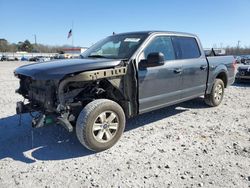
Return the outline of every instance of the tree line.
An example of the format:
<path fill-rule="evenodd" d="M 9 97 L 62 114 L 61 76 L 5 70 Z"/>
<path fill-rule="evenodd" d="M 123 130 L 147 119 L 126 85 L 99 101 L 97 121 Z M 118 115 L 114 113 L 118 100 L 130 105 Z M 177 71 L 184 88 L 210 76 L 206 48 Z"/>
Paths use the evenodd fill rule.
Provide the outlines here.
<path fill-rule="evenodd" d="M 66 45 L 60 46 L 52 46 L 40 44 L 32 44 L 29 40 L 21 41 L 17 43 L 10 43 L 5 39 L 0 39 L 0 52 L 14 52 L 21 51 L 32 52 L 49 53 L 57 53 L 61 52 L 63 48 L 67 48 L 71 46 Z"/>
<path fill-rule="evenodd" d="M 229 55 L 250 55 L 250 48 L 248 47 L 243 48 L 239 47 L 227 47 L 226 50 L 226 54 Z"/>
<path fill-rule="evenodd" d="M 33 44 L 28 40 L 26 40 L 22 42 L 14 43 L 10 44 L 6 39 L 0 39 L 0 52 L 13 52 L 22 51 L 31 52 L 50 53 L 57 53 L 61 52 L 63 48 L 67 48 L 71 46 L 63 45 L 65 46 L 52 46 L 40 44 Z M 250 47 L 244 47 L 246 48 L 238 47 L 231 47 L 229 46 L 225 48 L 226 50 L 226 54 L 229 55 L 250 55 Z"/>

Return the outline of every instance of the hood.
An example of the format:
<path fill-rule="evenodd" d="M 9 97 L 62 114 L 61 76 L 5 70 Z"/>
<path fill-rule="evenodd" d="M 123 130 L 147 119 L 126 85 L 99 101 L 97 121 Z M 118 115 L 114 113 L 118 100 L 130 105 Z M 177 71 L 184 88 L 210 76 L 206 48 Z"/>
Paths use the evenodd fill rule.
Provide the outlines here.
<path fill-rule="evenodd" d="M 250 69 L 250 65 L 239 65 L 238 68 L 238 70 L 249 70 Z"/>
<path fill-rule="evenodd" d="M 45 80 L 58 79 L 62 79 L 65 75 L 69 74 L 91 70 L 101 69 L 105 68 L 109 68 L 117 66 L 120 62 L 120 60 L 106 59 L 99 59 L 95 58 L 93 59 L 77 59 L 57 60 L 48 62 L 36 63 L 22 66 L 18 68 L 14 71 L 14 73 L 31 77 L 36 80 Z"/>

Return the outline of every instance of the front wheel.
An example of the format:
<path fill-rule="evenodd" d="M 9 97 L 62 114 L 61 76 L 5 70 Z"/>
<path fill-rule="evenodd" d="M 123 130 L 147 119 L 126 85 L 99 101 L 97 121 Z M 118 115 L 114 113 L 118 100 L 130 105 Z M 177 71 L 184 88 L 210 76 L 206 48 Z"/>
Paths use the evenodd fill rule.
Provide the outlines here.
<path fill-rule="evenodd" d="M 79 115 L 77 120 L 76 127 L 76 133 L 79 140 L 82 145 L 91 150 L 96 151 L 102 151 L 107 149 L 113 146 L 120 138 L 124 130 L 125 126 L 125 115 L 123 110 L 120 105 L 113 101 L 105 99 L 98 99 L 86 105 Z"/>
<path fill-rule="evenodd" d="M 205 95 L 205 103 L 210 106 L 214 107 L 219 105 L 221 103 L 224 96 L 224 82 L 220 79 L 215 79 L 215 82 L 214 82 L 212 90 L 210 94 Z"/>

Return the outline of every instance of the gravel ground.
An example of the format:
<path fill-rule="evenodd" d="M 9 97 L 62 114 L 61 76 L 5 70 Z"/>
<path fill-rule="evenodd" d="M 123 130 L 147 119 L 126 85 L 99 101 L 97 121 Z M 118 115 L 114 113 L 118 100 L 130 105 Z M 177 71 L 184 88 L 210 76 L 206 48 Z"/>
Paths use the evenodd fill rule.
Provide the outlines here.
<path fill-rule="evenodd" d="M 15 115 L 15 102 L 22 98 L 14 93 L 19 81 L 13 76 L 13 70 L 18 66 L 24 64 L 19 62 L 0 62 L 0 152 L 0 187 L 120 187 L 241 187 L 250 187 L 250 84 L 235 84 L 226 89 L 223 103 L 219 107 L 210 108 L 205 105 L 202 98 L 197 99 L 142 115 L 128 121 L 125 133 L 119 142 L 112 148 L 106 151 L 98 153 L 91 152 L 82 147 L 77 140 L 75 133 L 69 133 L 61 127 L 55 125 L 32 130 L 30 123 L 30 118 L 27 114 L 22 117 L 22 126 L 18 125 L 19 117 Z"/>

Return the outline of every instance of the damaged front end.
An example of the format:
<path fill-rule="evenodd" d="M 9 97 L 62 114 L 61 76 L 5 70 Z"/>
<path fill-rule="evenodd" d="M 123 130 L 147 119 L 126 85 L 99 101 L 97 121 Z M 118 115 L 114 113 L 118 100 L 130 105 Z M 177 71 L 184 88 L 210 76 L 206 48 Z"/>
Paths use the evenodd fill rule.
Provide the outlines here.
<path fill-rule="evenodd" d="M 57 100 L 57 93 L 56 89 L 59 82 L 54 80 L 35 80 L 28 76 L 15 74 L 20 80 L 20 85 L 19 89 L 16 90 L 16 92 L 24 97 L 24 100 L 16 103 L 16 114 L 30 113 L 33 118 L 32 121 L 32 127 L 42 127 L 47 124 L 50 124 L 54 122 L 58 122 L 58 118 L 61 114 L 56 112 Z M 73 130 L 73 127 L 68 130 Z"/>
<path fill-rule="evenodd" d="M 114 95 L 119 96 L 119 90 L 123 89 L 123 83 L 121 78 L 126 74 L 127 70 L 126 65 L 121 67 L 118 67 L 100 70 L 88 71 L 76 74 L 71 74 L 60 80 L 35 80 L 28 76 L 19 74 L 15 74 L 20 80 L 20 87 L 15 91 L 24 97 L 24 101 L 17 102 L 16 109 L 17 114 L 28 113 L 34 114 L 32 121 L 32 126 L 38 128 L 47 124 L 56 123 L 61 125 L 66 128 L 69 132 L 73 131 L 73 125 L 80 111 L 87 103 L 97 98 L 106 98 Z M 114 87 L 111 89 L 110 85 Z M 114 93 L 118 90 L 117 94 Z"/>

